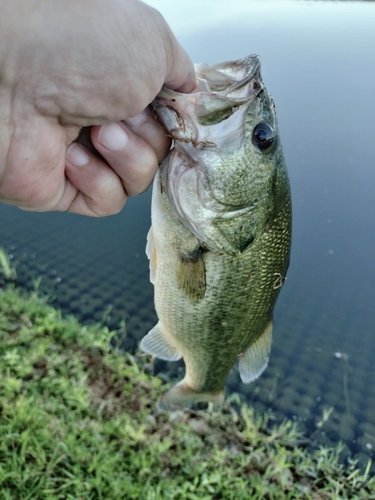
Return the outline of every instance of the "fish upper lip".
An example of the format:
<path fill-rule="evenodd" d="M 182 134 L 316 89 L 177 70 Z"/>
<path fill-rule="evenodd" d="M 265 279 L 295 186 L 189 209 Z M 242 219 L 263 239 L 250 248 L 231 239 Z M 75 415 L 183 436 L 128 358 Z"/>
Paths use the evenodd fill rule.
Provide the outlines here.
<path fill-rule="evenodd" d="M 260 58 L 256 55 L 250 55 L 238 60 L 210 66 L 210 67 L 214 69 L 227 66 L 231 68 L 235 67 L 239 67 L 247 68 L 245 75 L 221 90 L 215 87 L 215 83 L 211 82 L 207 77 L 205 78 L 203 73 L 207 66 L 199 64 L 195 65 L 197 73 L 197 77 L 206 81 L 209 87 L 206 91 L 202 89 L 198 88 L 188 94 L 183 94 L 164 86 L 162 88 L 158 95 L 153 102 L 157 105 L 165 100 L 172 101 L 182 95 L 187 96 L 194 96 L 194 94 L 203 93 L 208 93 L 227 97 L 232 93 L 240 89 L 249 83 L 253 79 L 257 77 L 261 80 L 260 71 Z M 222 73 L 222 77 L 226 76 L 229 82 L 234 79 L 229 76 Z"/>
<path fill-rule="evenodd" d="M 260 60 L 259 56 L 255 55 L 250 55 L 237 62 L 241 63 L 242 62 L 248 64 L 250 67 L 250 61 L 254 61 L 251 71 L 248 72 L 244 78 L 233 84 L 225 91 L 227 95 L 243 87 L 244 86 L 257 76 L 260 78 Z"/>

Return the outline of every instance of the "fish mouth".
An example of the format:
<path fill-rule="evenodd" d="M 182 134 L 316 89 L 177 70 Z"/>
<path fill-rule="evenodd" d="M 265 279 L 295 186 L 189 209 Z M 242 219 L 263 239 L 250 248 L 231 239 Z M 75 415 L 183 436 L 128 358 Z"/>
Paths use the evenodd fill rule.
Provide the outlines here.
<path fill-rule="evenodd" d="M 185 94 L 163 87 L 159 94 L 151 104 L 156 114 L 167 130 L 170 137 L 174 140 L 183 143 L 190 143 L 195 147 L 199 149 L 215 148 L 218 142 L 209 138 L 211 134 L 203 133 L 200 127 L 211 127 L 219 125 L 241 108 L 245 108 L 264 87 L 260 73 L 260 58 L 256 55 L 251 55 L 238 60 L 213 65 L 203 64 L 196 64 L 195 68 L 197 80 L 197 87 L 189 94 Z"/>
<path fill-rule="evenodd" d="M 241 91 L 250 81 L 260 79 L 260 58 L 256 55 L 251 55 L 238 60 L 213 65 L 203 64 L 196 64 L 195 67 L 197 78 L 207 83 L 210 92 L 219 92 L 228 97 Z M 259 88 L 256 84 L 254 88 Z"/>

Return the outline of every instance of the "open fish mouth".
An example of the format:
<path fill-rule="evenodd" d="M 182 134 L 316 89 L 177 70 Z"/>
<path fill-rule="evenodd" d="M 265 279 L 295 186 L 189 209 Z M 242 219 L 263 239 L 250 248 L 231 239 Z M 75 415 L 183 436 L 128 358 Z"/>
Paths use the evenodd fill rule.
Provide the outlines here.
<path fill-rule="evenodd" d="M 240 129 L 243 123 L 241 119 L 252 99 L 261 92 L 264 87 L 260 73 L 260 60 L 258 55 L 251 55 L 239 60 L 212 65 L 204 64 L 196 64 L 197 87 L 191 94 L 182 94 L 164 87 L 151 105 L 168 132 L 171 138 L 182 143 L 190 143 L 197 149 L 215 148 L 222 149 L 228 142 L 228 128 L 236 132 L 238 136 L 242 136 Z M 226 120 L 241 109 L 241 115 L 229 123 Z M 225 121 L 226 130 L 222 132 L 220 124 Z"/>

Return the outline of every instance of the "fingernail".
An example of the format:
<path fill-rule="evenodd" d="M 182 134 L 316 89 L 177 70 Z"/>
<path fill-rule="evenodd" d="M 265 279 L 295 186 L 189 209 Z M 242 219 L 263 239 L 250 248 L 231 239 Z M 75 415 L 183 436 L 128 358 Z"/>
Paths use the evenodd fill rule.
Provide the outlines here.
<path fill-rule="evenodd" d="M 67 157 L 66 157 L 68 162 L 78 167 L 81 167 L 87 165 L 89 161 L 89 157 L 85 151 L 76 143 L 72 143 L 69 147 L 67 151 Z"/>
<path fill-rule="evenodd" d="M 111 151 L 115 152 L 121 150 L 127 145 L 128 141 L 128 136 L 124 130 L 119 124 L 115 123 L 111 123 L 101 126 L 98 138 L 99 142 L 106 148 Z"/>

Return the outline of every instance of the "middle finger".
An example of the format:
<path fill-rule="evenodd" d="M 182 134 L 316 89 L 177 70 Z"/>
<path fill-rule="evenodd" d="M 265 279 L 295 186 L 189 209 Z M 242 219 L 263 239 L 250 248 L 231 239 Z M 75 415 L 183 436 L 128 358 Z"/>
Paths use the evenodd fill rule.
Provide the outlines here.
<path fill-rule="evenodd" d="M 151 183 L 158 167 L 158 158 L 153 148 L 139 136 L 133 132 L 122 122 L 118 122 L 99 126 L 92 127 L 91 132 L 92 143 L 95 147 L 120 178 L 129 197 L 140 193 L 146 190 Z"/>

